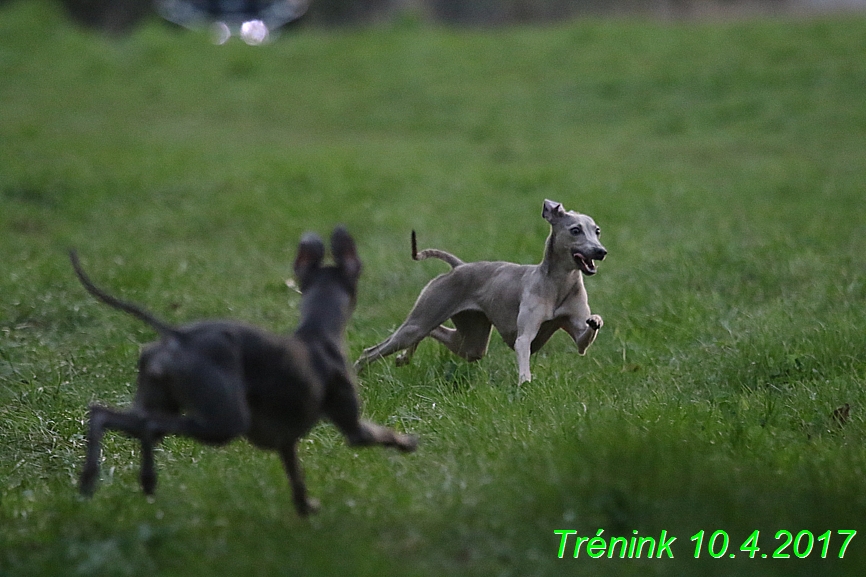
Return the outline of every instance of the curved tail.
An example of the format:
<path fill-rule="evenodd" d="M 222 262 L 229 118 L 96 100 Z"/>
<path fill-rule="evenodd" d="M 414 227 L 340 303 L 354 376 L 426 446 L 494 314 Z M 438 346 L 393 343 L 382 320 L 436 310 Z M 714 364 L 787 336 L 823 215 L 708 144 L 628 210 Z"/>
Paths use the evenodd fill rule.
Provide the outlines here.
<path fill-rule="evenodd" d="M 72 248 L 69 252 L 70 260 L 77 276 L 82 284 L 88 292 L 99 300 L 107 304 L 112 307 L 132 315 L 148 324 L 161 334 L 176 334 L 176 329 L 157 318 L 147 311 L 133 304 L 122 301 L 112 296 L 93 284 L 82 268 L 76 251 Z"/>
<path fill-rule="evenodd" d="M 426 249 L 419 252 L 417 249 L 416 232 L 412 229 L 411 235 L 412 259 L 418 261 L 430 258 L 437 258 L 445 262 L 454 268 L 465 263 L 462 260 L 450 253 L 439 249 Z"/>

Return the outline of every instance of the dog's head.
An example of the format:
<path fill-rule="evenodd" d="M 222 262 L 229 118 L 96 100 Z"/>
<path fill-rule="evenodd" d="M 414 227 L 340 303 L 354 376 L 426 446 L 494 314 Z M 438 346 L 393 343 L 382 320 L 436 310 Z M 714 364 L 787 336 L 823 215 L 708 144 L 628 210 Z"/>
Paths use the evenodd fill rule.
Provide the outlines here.
<path fill-rule="evenodd" d="M 553 251 L 558 256 L 548 255 L 549 258 L 556 258 L 569 259 L 579 271 L 587 275 L 592 275 L 596 273 L 597 269 L 594 261 L 604 259 L 607 251 L 599 241 L 600 229 L 590 216 L 571 211 L 565 211 L 561 203 L 545 199 L 542 215 L 551 225 L 551 236 L 549 240 L 548 249 Z"/>
<path fill-rule="evenodd" d="M 353 239 L 343 226 L 337 226 L 331 235 L 331 251 L 335 264 L 323 266 L 325 251 L 324 243 L 317 234 L 308 232 L 303 235 L 298 248 L 298 252 L 294 265 L 294 272 L 305 302 L 309 300 L 318 302 L 323 306 L 332 306 L 344 303 L 349 306 L 347 313 L 351 312 L 355 304 L 358 280 L 360 276 L 362 265 Z"/>

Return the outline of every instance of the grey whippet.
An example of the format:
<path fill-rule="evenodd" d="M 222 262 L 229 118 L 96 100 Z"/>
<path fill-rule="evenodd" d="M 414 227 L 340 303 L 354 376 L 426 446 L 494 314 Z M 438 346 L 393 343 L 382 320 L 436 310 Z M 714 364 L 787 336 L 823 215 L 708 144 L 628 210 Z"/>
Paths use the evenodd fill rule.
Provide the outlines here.
<path fill-rule="evenodd" d="M 141 486 L 146 494 L 153 494 L 157 482 L 152 448 L 165 434 L 183 435 L 210 444 L 221 445 L 243 435 L 257 447 L 278 452 L 290 481 L 296 511 L 303 516 L 315 511 L 319 502 L 308 497 L 296 451 L 296 442 L 324 416 L 334 423 L 352 446 L 385 445 L 409 452 L 416 449 L 416 438 L 360 419 L 354 376 L 345 358 L 345 326 L 355 306 L 357 283 L 362 266 L 352 238 L 342 227 L 334 229 L 330 246 L 336 265 L 323 266 L 324 244 L 318 236 L 308 233 L 301 240 L 293 268 L 302 292 L 300 324 L 293 335 L 276 335 L 239 322 L 219 320 L 197 322 L 178 327 L 170 326 L 140 307 L 115 298 L 94 285 L 84 273 L 74 250 L 70 254 L 74 269 L 85 288 L 98 299 L 151 325 L 162 339 L 145 347 L 140 357 L 136 396 L 131 410 L 121 411 L 97 405 L 91 405 L 86 459 L 80 482 L 81 493 L 90 496 L 94 491 L 99 468 L 101 438 L 106 429 L 114 429 L 140 439 L 142 449 Z"/>
<path fill-rule="evenodd" d="M 444 344 L 449 350 L 471 362 L 486 354 L 492 326 L 496 327 L 505 342 L 516 351 L 519 383 L 531 381 L 529 357 L 546 343 L 555 331 L 562 328 L 572 337 L 581 356 L 594 340 L 603 323 L 601 316 L 591 314 L 582 275 L 594 275 L 597 270 L 594 261 L 604 259 L 607 253 L 599 240 L 600 230 L 591 217 L 564 209 L 560 203 L 545 199 L 542 215 L 551 226 L 542 262 L 537 265 L 522 265 L 499 261 L 464 262 L 447 252 L 431 248 L 417 253 L 413 230 L 413 259 L 418 260 L 432 257 L 442 259 L 453 269 L 433 279 L 425 286 L 405 321 L 392 335 L 379 344 L 365 350 L 355 364 L 357 370 L 376 360 L 399 351 L 405 351 L 395 360 L 398 366 L 409 362 L 419 342 L 429 335 Z M 441 325 L 449 318 L 454 323 L 454 329 Z"/>

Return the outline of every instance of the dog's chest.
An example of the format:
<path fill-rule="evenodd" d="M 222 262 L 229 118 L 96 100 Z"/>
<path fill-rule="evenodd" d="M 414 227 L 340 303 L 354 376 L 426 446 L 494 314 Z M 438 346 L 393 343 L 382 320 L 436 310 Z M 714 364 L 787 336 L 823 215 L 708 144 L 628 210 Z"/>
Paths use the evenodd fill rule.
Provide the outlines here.
<path fill-rule="evenodd" d="M 561 317 L 571 316 L 579 312 L 586 301 L 586 297 L 582 279 L 579 273 L 560 278 L 542 277 L 524 294 L 521 305 L 528 305 L 536 308 L 536 314 L 546 321 Z"/>

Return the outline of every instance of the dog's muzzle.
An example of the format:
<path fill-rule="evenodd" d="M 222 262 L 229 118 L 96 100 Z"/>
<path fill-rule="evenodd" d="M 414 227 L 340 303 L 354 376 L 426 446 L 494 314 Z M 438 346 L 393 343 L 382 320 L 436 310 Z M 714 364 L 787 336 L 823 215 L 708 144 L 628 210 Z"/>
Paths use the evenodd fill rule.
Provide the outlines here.
<path fill-rule="evenodd" d="M 596 260 L 603 260 L 608 252 L 603 247 L 599 247 L 591 252 L 586 254 L 579 252 L 573 252 L 573 258 L 580 271 L 587 275 L 593 275 L 598 271 L 594 262 Z"/>

